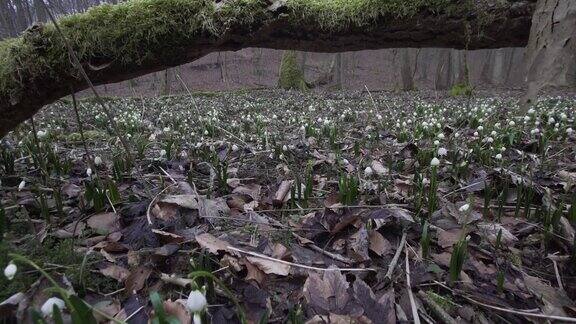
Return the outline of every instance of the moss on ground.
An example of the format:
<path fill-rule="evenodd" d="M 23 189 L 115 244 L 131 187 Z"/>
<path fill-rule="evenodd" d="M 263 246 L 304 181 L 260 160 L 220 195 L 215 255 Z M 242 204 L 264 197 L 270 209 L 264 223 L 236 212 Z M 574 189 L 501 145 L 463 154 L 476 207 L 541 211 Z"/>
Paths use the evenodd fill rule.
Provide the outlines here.
<path fill-rule="evenodd" d="M 293 89 L 297 90 L 304 91 L 308 90 L 308 86 L 305 80 L 304 73 L 300 68 L 297 60 L 297 56 L 295 51 L 285 51 L 283 55 L 280 67 L 279 73 L 279 77 L 278 86 L 283 89 Z"/>

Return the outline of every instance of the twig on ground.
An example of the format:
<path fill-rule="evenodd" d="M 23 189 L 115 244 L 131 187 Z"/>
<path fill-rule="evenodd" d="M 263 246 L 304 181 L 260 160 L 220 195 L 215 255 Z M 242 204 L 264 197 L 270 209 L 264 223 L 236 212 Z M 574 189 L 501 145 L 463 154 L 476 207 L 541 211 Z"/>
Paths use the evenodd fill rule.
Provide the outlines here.
<path fill-rule="evenodd" d="M 410 302 L 412 313 L 413 320 L 414 324 L 420 324 L 420 319 L 418 313 L 418 309 L 416 305 L 412 291 L 411 285 L 410 272 L 408 253 L 407 249 L 406 248 L 405 255 L 406 276 L 406 280 L 407 290 Z"/>
<path fill-rule="evenodd" d="M 250 251 L 243 250 L 232 246 L 227 246 L 227 249 L 245 254 L 256 257 L 292 266 L 305 269 L 320 271 L 349 271 L 353 272 L 362 271 L 377 271 L 376 269 L 370 268 L 339 268 L 335 267 L 331 268 L 323 268 L 305 265 L 295 263 L 274 258 L 258 253 Z"/>
<path fill-rule="evenodd" d="M 451 316 L 439 305 L 432 299 L 422 290 L 421 289 L 418 293 L 418 294 L 420 298 L 437 317 L 439 319 L 443 322 L 449 324 L 457 324 L 458 322 Z"/>
<path fill-rule="evenodd" d="M 391 279 L 392 275 L 397 264 L 401 253 L 404 248 L 406 242 L 407 232 L 403 230 L 403 234 L 396 252 L 393 258 L 388 267 L 387 273 L 386 273 L 385 277 L 389 279 Z"/>
<path fill-rule="evenodd" d="M 147 208 L 146 214 L 147 220 L 149 225 L 153 225 L 153 221 L 152 223 L 150 212 L 151 208 L 160 195 L 162 194 L 169 189 L 175 186 L 175 184 L 172 184 L 166 187 L 157 194 L 151 201 Z"/>

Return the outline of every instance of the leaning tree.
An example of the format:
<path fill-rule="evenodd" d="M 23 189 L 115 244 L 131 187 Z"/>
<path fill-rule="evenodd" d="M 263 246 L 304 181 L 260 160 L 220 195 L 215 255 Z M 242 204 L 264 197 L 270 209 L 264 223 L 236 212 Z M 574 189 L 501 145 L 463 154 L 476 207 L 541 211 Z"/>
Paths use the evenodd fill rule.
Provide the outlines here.
<path fill-rule="evenodd" d="M 576 84 L 575 67 L 576 0 L 291 0 L 134 0 L 114 5 L 101 5 L 84 13 L 61 18 L 57 24 L 33 25 L 20 36 L 0 42 L 0 138 L 33 115 L 43 106 L 71 93 L 88 88 L 86 77 L 95 85 L 117 82 L 193 61 L 211 52 L 234 50 L 251 47 L 329 52 L 402 47 L 444 47 L 462 49 L 474 49 L 527 46 L 527 79 L 531 96 L 545 86 L 572 86 Z"/>

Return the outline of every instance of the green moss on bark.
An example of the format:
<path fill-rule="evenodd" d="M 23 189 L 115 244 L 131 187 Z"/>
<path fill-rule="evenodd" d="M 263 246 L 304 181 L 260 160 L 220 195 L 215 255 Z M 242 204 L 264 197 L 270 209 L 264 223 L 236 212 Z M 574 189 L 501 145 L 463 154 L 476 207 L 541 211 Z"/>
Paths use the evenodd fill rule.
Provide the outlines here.
<path fill-rule="evenodd" d="M 114 64 L 117 69 L 133 69 L 144 62 L 164 62 L 169 65 L 172 57 L 183 56 L 182 50 L 188 44 L 194 44 L 201 36 L 205 39 L 215 39 L 233 26 L 238 30 L 245 30 L 247 35 L 255 28 L 260 28 L 279 16 L 268 9 L 269 3 L 263 0 L 231 0 L 216 4 L 214 0 L 130 0 L 114 5 L 106 4 L 94 7 L 84 13 L 67 16 L 60 19 L 59 23 L 65 35 L 71 42 L 81 62 L 87 65 Z M 56 83 L 65 83 L 78 74 L 72 67 L 63 41 L 52 24 L 47 25 L 25 32 L 22 37 L 0 41 L 0 96 L 18 102 L 25 90 L 41 91 L 43 79 Z M 375 20 L 406 18 L 423 11 L 435 13 L 451 11 L 459 7 L 457 0 L 287 0 L 284 5 L 282 19 L 288 19 L 293 25 L 306 24 L 313 28 L 331 32 L 353 27 L 369 28 Z"/>
<path fill-rule="evenodd" d="M 283 55 L 280 67 L 279 74 L 279 78 L 278 85 L 280 88 L 288 90 L 293 89 L 297 90 L 304 91 L 308 90 L 308 86 L 305 80 L 304 73 L 300 67 L 297 60 L 297 56 L 295 51 L 285 51 Z"/>

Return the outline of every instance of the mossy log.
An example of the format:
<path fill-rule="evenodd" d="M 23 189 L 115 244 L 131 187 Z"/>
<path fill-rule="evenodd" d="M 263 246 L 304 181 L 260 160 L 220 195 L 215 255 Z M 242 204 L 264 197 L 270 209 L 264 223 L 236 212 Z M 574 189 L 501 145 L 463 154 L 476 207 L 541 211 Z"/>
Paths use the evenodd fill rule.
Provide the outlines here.
<path fill-rule="evenodd" d="M 442 47 L 474 49 L 525 46 L 528 42 L 532 14 L 535 7 L 534 0 L 279 0 L 228 0 L 216 2 L 212 0 L 134 0 L 115 5 L 100 5 L 85 13 L 60 18 L 59 25 L 72 44 L 91 81 L 96 85 L 117 82 L 193 61 L 211 52 L 235 50 L 251 47 L 329 52 L 402 47 Z M 86 89 L 87 85 L 71 62 L 63 40 L 51 24 L 31 27 L 19 37 L 0 42 L 0 138 L 37 112 L 41 107 L 69 94 L 71 87 L 77 91 Z"/>

